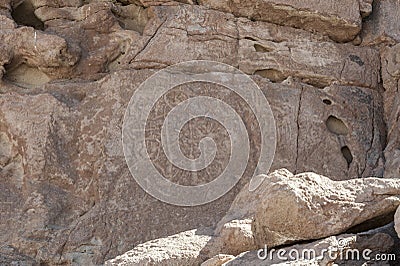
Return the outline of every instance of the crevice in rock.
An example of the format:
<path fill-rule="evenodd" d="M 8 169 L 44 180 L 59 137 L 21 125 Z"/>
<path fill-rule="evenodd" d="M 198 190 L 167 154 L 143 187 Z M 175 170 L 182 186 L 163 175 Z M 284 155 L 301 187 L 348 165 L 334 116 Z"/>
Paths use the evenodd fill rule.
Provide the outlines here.
<path fill-rule="evenodd" d="M 349 133 L 349 129 L 348 128 L 342 120 L 336 117 L 331 115 L 332 116 L 329 116 L 326 122 L 326 125 L 329 131 L 337 135 L 346 135 Z"/>
<path fill-rule="evenodd" d="M 272 50 L 274 49 L 258 44 L 254 44 L 254 47 L 257 52 L 261 52 L 266 53 L 274 51 Z"/>
<path fill-rule="evenodd" d="M 328 99 L 323 99 L 323 103 L 327 105 L 332 105 L 332 101 Z"/>
<path fill-rule="evenodd" d="M 37 68 L 23 64 L 16 66 L 17 67 L 10 65 L 5 67 L 6 71 L 3 77 L 5 80 L 20 86 L 30 88 L 37 87 L 50 82 L 50 78 L 43 72 Z"/>
<path fill-rule="evenodd" d="M 165 23 L 166 23 L 167 19 L 163 19 L 165 20 L 161 23 L 160 24 L 157 28 L 153 35 L 150 37 L 141 50 L 137 53 L 136 54 L 129 62 L 130 65 L 136 58 L 138 56 L 144 51 L 145 51 L 145 50 L 158 33 L 161 28 L 162 28 Z"/>
<path fill-rule="evenodd" d="M 351 228 L 344 233 L 361 233 L 366 231 L 384 226 L 392 222 L 395 212 L 389 212 L 391 213 L 384 214 L 377 217 L 364 222 L 358 225 L 356 225 Z"/>
<path fill-rule="evenodd" d="M 262 69 L 264 70 L 259 70 L 254 73 L 256 75 L 258 75 L 268 79 L 273 82 L 280 83 L 287 79 L 287 76 L 285 75 L 281 72 L 277 70 L 273 69 Z"/>
<path fill-rule="evenodd" d="M 304 89 L 302 86 L 299 97 L 299 105 L 298 107 L 296 120 L 297 124 L 297 130 L 296 147 L 296 151 L 295 168 L 295 174 L 299 173 L 298 172 L 298 164 L 299 150 L 300 144 L 299 146 L 300 140 L 300 121 L 299 123 L 300 117 L 302 102 L 302 100 Z"/>
<path fill-rule="evenodd" d="M 244 37 L 245 40 L 256 41 L 254 42 L 258 41 L 258 40 L 252 37 Z M 239 37 L 239 39 L 240 39 L 240 38 Z"/>
<path fill-rule="evenodd" d="M 304 78 L 300 80 L 304 83 L 320 89 L 323 89 L 330 86 L 331 85 L 333 81 L 328 81 L 321 79 L 314 78 L 316 79 L 310 78 Z"/>
<path fill-rule="evenodd" d="M 44 30 L 44 23 L 38 18 L 37 17 L 34 12 L 35 10 L 31 0 L 25 0 L 17 6 L 13 8 L 12 15 L 13 18 L 17 24 L 25 26 L 29 26 L 34 28 L 38 30 Z"/>
<path fill-rule="evenodd" d="M 145 27 L 149 20 L 147 13 L 147 9 L 133 4 L 128 5 L 122 5 L 113 10 L 113 13 L 117 19 L 119 24 L 123 29 L 128 30 L 136 31 L 142 35 Z"/>
<path fill-rule="evenodd" d="M 349 167 L 353 161 L 353 156 L 348 146 L 345 146 L 341 148 L 341 151 L 344 158 L 346 159 L 348 166 Z"/>

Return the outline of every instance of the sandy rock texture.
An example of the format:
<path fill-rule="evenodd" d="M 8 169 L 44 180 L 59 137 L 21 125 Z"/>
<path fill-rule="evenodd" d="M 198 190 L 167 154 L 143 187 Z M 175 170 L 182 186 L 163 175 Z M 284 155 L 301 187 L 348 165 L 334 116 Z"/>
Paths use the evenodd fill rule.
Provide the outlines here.
<path fill-rule="evenodd" d="M 187 259 L 189 264 L 196 265 L 201 261 L 205 265 L 280 265 L 285 263 L 282 253 L 277 253 L 280 249 L 285 251 L 287 260 L 293 265 L 331 265 L 335 263 L 347 265 L 361 262 L 366 263 L 373 262 L 376 254 L 392 254 L 399 242 L 392 224 L 380 227 L 382 220 L 376 220 L 376 224 L 366 222 L 387 215 L 393 217 L 394 212 L 400 204 L 399 181 L 392 179 L 371 178 L 343 181 L 332 181 L 325 177 L 311 173 L 306 173 L 295 175 L 283 169 L 274 172 L 267 176 L 260 176 L 263 180 L 260 187 L 251 193 L 246 185 L 236 198 L 226 216 L 222 218 L 214 232 L 205 229 L 188 231 L 176 235 L 147 242 L 114 259 L 107 261 L 106 265 L 167 265 L 182 265 L 182 260 Z M 357 250 L 360 252 L 370 250 L 367 257 L 351 257 L 347 251 Z M 362 224 L 377 229 L 369 230 L 359 226 L 358 233 L 347 234 L 343 233 Z M 381 262 L 388 266 L 389 259 Z M 398 226 L 395 220 L 396 231 Z M 179 246 L 185 247 L 172 249 Z"/>
<path fill-rule="evenodd" d="M 336 182 L 319 175 L 305 173 L 294 176 L 279 176 L 273 174 L 267 177 L 260 189 L 265 191 L 260 194 L 264 195 L 257 204 L 252 225 L 252 230 L 255 236 L 256 242 L 259 246 L 266 244 L 271 247 L 283 245 L 302 240 L 317 239 L 337 234 L 364 222 L 383 215 L 392 215 L 399 204 L 399 180 L 369 178 Z"/>
<path fill-rule="evenodd" d="M 275 0 L 261 1 L 257 0 L 247 1 L 233 1 L 225 0 L 221 1 L 213 0 L 200 0 L 199 3 L 213 9 L 219 10 L 231 13 L 237 16 L 245 17 L 257 20 L 270 22 L 281 25 L 286 25 L 311 31 L 318 31 L 328 36 L 337 41 L 342 42 L 349 41 L 355 38 L 361 27 L 361 15 L 362 11 L 366 15 L 371 11 L 371 1 L 360 1 L 356 0 L 348 1 L 307 1 L 303 2 L 287 0 Z"/>
<path fill-rule="evenodd" d="M 392 0 L 293 1 L 289 0 L 197 0 L 88 0 L 0 0 L 0 264 L 45 265 L 100 265 L 121 255 L 128 265 L 147 261 L 162 264 L 172 259 L 178 264 L 221 264 L 247 251 L 254 252 L 267 237 L 277 245 L 302 240 L 323 241 L 371 218 L 382 215 L 387 220 L 398 204 L 397 180 L 400 176 L 399 98 L 400 54 L 398 24 L 399 2 Z M 243 190 L 255 171 L 260 154 L 260 132 L 250 108 L 244 101 L 223 86 L 203 83 L 187 84 L 174 88 L 157 103 L 149 120 L 153 130 L 149 133 L 148 151 L 155 166 L 169 180 L 182 185 L 197 185 L 209 182 L 222 172 L 229 160 L 229 137 L 218 122 L 194 120 L 182 129 L 182 150 L 193 157 L 199 156 L 198 141 L 207 136 L 214 140 L 218 149 L 215 159 L 204 171 L 193 173 L 179 169 L 170 163 L 161 146 L 161 126 L 169 110 L 183 100 L 200 95 L 213 97 L 225 101 L 241 115 L 251 140 L 248 165 L 240 181 L 229 193 L 209 204 L 193 207 L 178 207 L 164 203 L 150 196 L 134 180 L 125 162 L 121 137 L 124 115 L 130 99 L 142 82 L 161 69 L 187 60 L 213 60 L 238 68 L 256 82 L 269 102 L 276 122 L 277 144 L 271 171 L 287 168 L 265 180 L 264 194 Z M 302 227 L 291 227 L 290 223 L 276 224 L 266 218 L 280 210 L 280 204 L 290 211 L 287 218 L 298 220 L 298 215 L 311 212 L 308 207 L 324 212 L 326 217 L 310 214 Z M 317 223 L 332 223 L 329 230 L 315 230 Z M 281 194 L 274 190 L 284 182 L 287 189 Z M 155 240 L 162 250 L 153 250 L 149 241 Z M 141 258 L 137 263 L 126 252 Z M 277 233 L 289 233 L 282 238 L 274 237 Z M 271 205 L 270 197 L 275 198 L 278 205 Z M 371 221 L 367 227 L 383 224 Z M 199 228 L 207 228 L 211 233 L 205 233 Z M 292 203 L 301 199 L 304 205 Z"/>

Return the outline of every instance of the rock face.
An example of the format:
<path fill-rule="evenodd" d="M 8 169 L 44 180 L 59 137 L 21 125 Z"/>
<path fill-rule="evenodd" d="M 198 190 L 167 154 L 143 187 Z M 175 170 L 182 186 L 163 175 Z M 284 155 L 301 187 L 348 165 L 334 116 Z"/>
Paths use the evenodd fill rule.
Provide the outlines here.
<path fill-rule="evenodd" d="M 392 179 L 369 178 L 344 181 L 332 181 L 325 177 L 311 173 L 294 175 L 283 168 L 267 176 L 259 176 L 264 179 L 260 187 L 251 193 L 246 185 L 234 201 L 226 216 L 222 219 L 213 233 L 207 229 L 187 231 L 170 237 L 149 241 L 118 257 L 107 262 L 106 265 L 197 265 L 204 262 L 200 265 L 278 265 L 286 262 L 290 265 L 328 265 L 362 261 L 366 263 L 373 262 L 376 254 L 392 254 L 395 243 L 400 243 L 400 239 L 393 234 L 393 223 L 373 230 L 352 234 L 340 234 L 355 226 L 386 214 L 392 215 L 400 203 L 400 181 Z M 388 263 L 391 259 L 387 257 L 382 263 Z M 295 242 L 302 242 L 302 244 L 288 245 Z M 398 219 L 398 211 L 394 219 Z M 369 250 L 367 254 L 363 250 Z M 396 221 L 396 231 L 398 226 Z"/>
<path fill-rule="evenodd" d="M 297 28 L 300 28 L 312 31 L 318 31 L 328 36 L 337 41 L 351 41 L 361 29 L 360 1 L 362 6 L 362 11 L 368 14 L 370 9 L 371 1 L 346 0 L 342 1 L 307 1 L 301 2 L 293 0 L 273 0 L 263 1 L 259 0 L 245 1 L 233 1 L 225 0 L 221 1 L 213 0 L 200 0 L 199 3 L 213 9 L 231 13 L 238 16 L 275 23 L 281 25 L 286 25 Z"/>
<path fill-rule="evenodd" d="M 159 201 L 144 191 L 132 177 L 126 164 L 121 137 L 124 115 L 130 99 L 141 83 L 160 69 L 189 60 L 213 60 L 238 68 L 255 81 L 270 104 L 276 124 L 277 145 L 271 171 L 284 168 L 269 186 L 277 187 L 276 181 L 288 180 L 290 190 L 307 193 L 305 185 L 323 187 L 338 197 L 322 193 L 320 197 L 336 209 L 343 206 L 343 199 L 349 200 L 346 211 L 342 210 L 329 231 L 307 235 L 291 234 L 289 240 L 324 238 L 372 217 L 392 211 L 397 202 L 396 178 L 400 177 L 399 69 L 398 2 L 388 0 L 345 0 L 341 1 L 239 0 L 232 1 L 200 0 L 120 0 L 116 1 L 44 0 L 0 0 L 0 219 L 0 264 L 52 265 L 63 264 L 98 265 L 152 239 L 165 239 L 156 245 L 168 247 L 166 253 L 159 253 L 146 244 L 132 253 L 139 258 L 145 249 L 151 255 L 140 257 L 139 264 L 148 259 L 155 264 L 175 259 L 177 263 L 199 263 L 208 258 L 210 263 L 221 263 L 243 252 L 257 249 L 266 236 L 262 231 L 267 227 L 282 233 L 294 228 L 264 223 L 262 208 L 270 206 L 264 195 L 242 189 L 255 171 L 260 154 L 261 132 L 247 103 L 222 86 L 200 82 L 179 86 L 159 100 L 149 121 L 148 151 L 156 168 L 171 181 L 184 186 L 200 185 L 211 181 L 223 171 L 230 157 L 229 135 L 219 123 L 198 119 L 187 124 L 182 130 L 181 150 L 192 159 L 200 156 L 199 143 L 204 137 L 212 137 L 218 149 L 215 159 L 205 170 L 192 173 L 178 168 L 170 163 L 161 146 L 161 127 L 169 111 L 185 99 L 202 95 L 224 100 L 240 115 L 249 133 L 250 149 L 248 164 L 241 180 L 231 191 L 214 202 L 196 207 L 177 207 Z M 395 180 L 362 179 L 339 183 L 314 175 L 295 175 L 310 171 L 337 181 L 371 177 L 387 177 Z M 317 221 L 330 222 L 311 214 L 308 234 Z M 190 230 L 209 226 L 214 233 L 209 235 Z M 168 238 L 186 230 L 187 242 L 174 243 L 183 236 Z M 188 244 L 192 247 L 182 254 L 183 246 Z M 360 191 L 351 190 L 351 185 L 360 187 Z M 276 243 L 287 242 L 278 238 Z"/>
<path fill-rule="evenodd" d="M 363 44 L 368 45 L 377 45 L 381 44 L 386 45 L 393 45 L 400 41 L 400 33 L 399 29 L 400 21 L 399 17 L 394 14 L 398 14 L 400 7 L 397 1 L 393 0 L 377 0 L 373 2 L 373 8 L 374 12 L 370 16 L 363 25 L 363 30 L 361 35 Z"/>
<path fill-rule="evenodd" d="M 385 101 L 385 119 L 388 129 L 388 143 L 385 150 L 386 163 L 385 176 L 397 178 L 400 174 L 400 139 L 399 132 L 400 102 L 399 88 L 400 72 L 400 60 L 399 56 L 400 50 L 400 45 L 397 45 L 391 48 L 387 48 L 383 50 L 382 55 L 383 71 L 382 69 L 383 84 L 385 91 L 384 95 Z"/>
<path fill-rule="evenodd" d="M 283 41 L 276 42 L 262 39 L 256 41 L 245 39 L 239 42 L 239 68 L 248 74 L 258 74 L 273 81 L 279 82 L 284 80 L 287 76 L 299 77 L 305 82 L 320 88 L 326 87 L 335 82 L 345 85 L 353 85 L 371 88 L 376 88 L 379 80 L 377 69 L 379 65 L 379 61 L 377 52 L 369 48 L 355 48 L 353 45 L 339 44 L 328 42 L 296 41 L 287 42 Z"/>

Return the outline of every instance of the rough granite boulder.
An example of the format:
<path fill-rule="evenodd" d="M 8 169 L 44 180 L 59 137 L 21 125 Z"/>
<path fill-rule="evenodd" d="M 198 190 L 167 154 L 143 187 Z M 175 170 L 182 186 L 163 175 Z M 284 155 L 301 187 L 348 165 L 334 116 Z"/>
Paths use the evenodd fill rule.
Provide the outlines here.
<path fill-rule="evenodd" d="M 259 247 L 266 245 L 270 247 L 283 245 L 304 240 L 318 239 L 338 234 L 364 222 L 380 216 L 392 215 L 400 203 L 400 180 L 392 179 L 368 178 L 343 181 L 333 181 L 326 177 L 311 173 L 299 174 L 295 176 L 286 173 L 282 176 L 278 171 L 261 178 L 265 178 L 257 194 L 263 195 L 255 204 L 255 212 L 252 227 L 253 234 Z"/>
<path fill-rule="evenodd" d="M 367 263 L 374 260 L 374 255 L 381 253 L 392 254 L 395 243 L 400 241 L 394 234 L 393 223 L 372 230 L 349 234 L 339 234 L 364 221 L 379 217 L 385 213 L 393 213 L 399 203 L 399 182 L 391 179 L 368 178 L 363 180 L 333 181 L 312 173 L 306 173 L 295 176 L 283 169 L 266 176 L 259 176 L 264 179 L 259 189 L 251 193 L 246 185 L 234 201 L 228 214 L 222 219 L 214 232 L 209 228 L 188 231 L 168 237 L 154 240 L 139 245 L 124 254 L 106 262 L 106 265 L 187 265 L 254 265 L 277 265 L 286 261 L 292 265 L 330 265 L 334 262 L 340 264 L 358 260 L 352 252 L 356 249 L 359 253 L 359 261 Z M 274 226 L 271 220 L 286 231 L 259 230 Z M 265 201 L 274 203 L 274 209 L 265 207 Z M 301 208 L 303 202 L 311 203 L 310 208 Z M 284 250 L 288 260 L 281 259 L 282 253 L 278 250 Z M 282 210 L 285 206 L 292 210 L 292 214 Z M 365 250 L 370 250 L 366 257 L 360 255 Z M 312 239 L 320 239 L 309 243 L 301 243 Z M 321 223 L 311 223 L 315 217 Z M 393 258 L 386 257 L 385 264 Z M 291 200 L 291 194 L 298 200 Z M 240 218 L 236 220 L 231 220 L 233 216 Z M 297 245 L 286 245 L 301 242 Z M 304 237 L 292 237 L 301 235 Z M 264 257 L 263 261 L 258 257 Z"/>

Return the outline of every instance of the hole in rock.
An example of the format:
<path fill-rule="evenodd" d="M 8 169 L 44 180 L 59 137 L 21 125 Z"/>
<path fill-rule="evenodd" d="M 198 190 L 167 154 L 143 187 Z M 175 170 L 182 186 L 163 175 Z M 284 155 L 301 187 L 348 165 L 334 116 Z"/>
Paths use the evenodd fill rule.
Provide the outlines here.
<path fill-rule="evenodd" d="M 363 67 L 365 63 L 363 62 L 361 58 L 356 55 L 350 55 L 349 57 L 351 61 L 356 63 L 357 64 L 361 67 L 362 65 Z"/>
<path fill-rule="evenodd" d="M 348 128 L 343 121 L 334 116 L 329 116 L 326 122 L 326 125 L 329 131 L 335 134 L 340 135 L 347 135 L 349 132 Z"/>
<path fill-rule="evenodd" d="M 323 103 L 327 105 L 331 105 L 332 103 L 332 101 L 328 99 L 324 99 L 323 102 Z"/>
<path fill-rule="evenodd" d="M 341 150 L 343 156 L 346 160 L 348 164 L 349 167 L 352 162 L 353 160 L 353 158 L 352 154 L 350 150 L 347 146 L 344 146 Z"/>
<path fill-rule="evenodd" d="M 330 81 L 322 79 L 316 78 L 302 78 L 302 82 L 317 88 L 323 89 L 329 86 L 330 86 Z"/>
<path fill-rule="evenodd" d="M 14 8 L 12 12 L 12 16 L 16 23 L 20 25 L 29 26 L 39 30 L 44 30 L 44 23 L 39 19 L 38 19 L 34 13 L 34 8 L 30 0 L 26 0 Z"/>
<path fill-rule="evenodd" d="M 113 11 L 113 12 L 117 19 L 120 25 L 123 29 L 135 31 L 141 34 L 143 34 L 144 29 L 149 19 L 147 14 L 147 10 L 145 8 L 131 4 L 132 5 L 121 6 L 116 10 Z"/>
<path fill-rule="evenodd" d="M 283 74 L 283 73 L 277 70 L 273 69 L 266 69 L 262 70 L 259 70 L 254 73 L 254 74 L 259 75 L 265 78 L 268 78 L 270 81 L 279 83 L 283 81 L 288 77 Z"/>
<path fill-rule="evenodd" d="M 257 52 L 264 52 L 264 53 L 268 52 L 272 52 L 273 50 L 274 49 L 270 48 L 257 44 L 254 44 L 254 47 Z"/>
<path fill-rule="evenodd" d="M 6 134 L 4 132 L 0 132 L 0 169 L 1 169 L 7 165 L 9 163 L 10 159 L 11 152 L 12 146 L 10 141 Z"/>
<path fill-rule="evenodd" d="M 244 37 L 245 40 L 255 41 L 259 41 L 258 40 L 252 37 Z"/>
<path fill-rule="evenodd" d="M 348 233 L 355 234 L 365 232 L 369 230 L 375 229 L 389 224 L 393 222 L 393 218 L 395 213 L 395 211 L 394 211 L 379 216 L 366 221 L 349 229 L 344 233 Z"/>
<path fill-rule="evenodd" d="M 6 72 L 4 76 L 4 79 L 10 82 L 18 84 L 24 87 L 36 87 L 44 84 L 49 82 L 51 80 L 50 79 L 45 73 L 41 71 L 37 68 L 29 66 L 25 64 L 22 64 L 18 66 L 17 67 L 8 69 L 6 67 Z"/>

